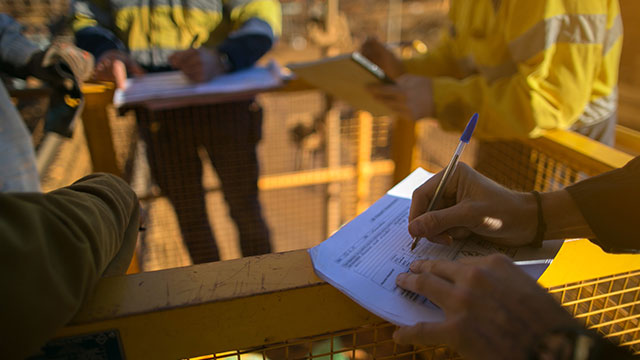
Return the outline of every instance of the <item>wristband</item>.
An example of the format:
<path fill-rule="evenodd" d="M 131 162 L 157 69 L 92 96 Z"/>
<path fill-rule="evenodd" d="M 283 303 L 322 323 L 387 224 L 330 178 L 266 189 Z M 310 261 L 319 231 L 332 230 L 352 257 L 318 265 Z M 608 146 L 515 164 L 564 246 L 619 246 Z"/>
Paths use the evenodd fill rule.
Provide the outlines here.
<path fill-rule="evenodd" d="M 536 232 L 533 241 L 529 244 L 534 247 L 539 248 L 542 246 L 544 235 L 546 231 L 546 224 L 544 220 L 543 214 L 541 197 L 540 193 L 536 191 L 531 192 L 534 196 L 536 201 L 537 209 L 537 223 Z"/>

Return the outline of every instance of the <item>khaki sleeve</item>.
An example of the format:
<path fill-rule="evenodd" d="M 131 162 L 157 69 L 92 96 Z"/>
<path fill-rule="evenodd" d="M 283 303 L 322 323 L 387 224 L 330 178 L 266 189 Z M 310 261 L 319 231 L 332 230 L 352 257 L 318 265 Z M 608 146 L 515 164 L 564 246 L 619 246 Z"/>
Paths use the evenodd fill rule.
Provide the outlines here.
<path fill-rule="evenodd" d="M 32 354 L 61 327 L 71 320 L 103 274 L 124 272 L 132 256 L 136 241 L 139 224 L 139 205 L 136 195 L 124 181 L 112 175 L 98 174 L 87 176 L 70 186 L 45 194 L 38 193 L 0 194 L 0 258 L 3 268 L 0 278 L 0 287 L 4 291 L 0 303 L 4 328 L 9 330 L 0 339 L 0 358 L 22 358 Z"/>

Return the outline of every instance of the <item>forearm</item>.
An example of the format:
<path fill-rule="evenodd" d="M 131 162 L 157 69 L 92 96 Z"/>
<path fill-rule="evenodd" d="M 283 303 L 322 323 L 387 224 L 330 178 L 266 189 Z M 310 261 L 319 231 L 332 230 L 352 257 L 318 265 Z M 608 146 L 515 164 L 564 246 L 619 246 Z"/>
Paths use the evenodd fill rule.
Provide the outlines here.
<path fill-rule="evenodd" d="M 217 48 L 219 52 L 227 55 L 230 63 L 230 71 L 234 71 L 239 70 L 253 66 L 257 60 L 265 54 L 273 45 L 273 39 L 269 37 L 261 35 L 245 35 L 228 39 Z"/>
<path fill-rule="evenodd" d="M 638 226 L 638 215 L 640 211 L 640 186 L 638 186 L 640 178 L 640 157 L 636 157 L 623 167 L 582 181 L 570 186 L 566 189 L 593 231 L 592 241 L 608 252 L 637 252 L 640 247 L 640 226 Z"/>
<path fill-rule="evenodd" d="M 87 51 L 93 55 L 95 59 L 99 59 L 101 55 L 110 50 L 117 50 L 126 51 L 126 47 L 124 45 L 113 33 L 106 29 L 98 26 L 94 26 L 92 27 L 87 27 L 77 31 L 75 34 L 76 45 L 80 48 Z"/>
<path fill-rule="evenodd" d="M 577 205 L 570 195 L 566 190 L 558 190 L 560 191 L 549 192 L 541 194 L 541 201 L 543 217 L 546 229 L 542 239 L 549 240 L 554 239 L 577 238 L 590 238 L 595 235 L 580 211 Z"/>
<path fill-rule="evenodd" d="M 229 59 L 232 71 L 243 69 L 251 66 L 268 51 L 270 50 L 275 41 L 274 31 L 267 22 L 257 18 L 252 18 L 247 21 L 237 30 L 230 34 L 224 42 L 218 46 L 218 51 L 227 55 Z"/>
<path fill-rule="evenodd" d="M 0 358 L 25 358 L 38 348 L 55 330 L 69 321 L 75 314 L 100 277 L 116 266 L 122 271 L 130 260 L 136 241 L 138 225 L 138 204 L 136 196 L 124 181 L 105 175 L 93 175 L 71 186 L 48 194 L 27 193 L 23 194 L 0 194 L 0 232 L 3 236 L 0 253 L 0 260 L 10 271 L 0 277 L 0 287 L 6 290 L 6 296 L 0 297 L 0 307 L 5 310 L 7 324 L 12 330 L 10 336 L 0 340 Z M 12 346 L 4 346 L 4 340 Z"/>
<path fill-rule="evenodd" d="M 93 55 L 96 60 L 104 53 L 109 50 L 115 49 L 125 51 L 126 49 L 124 43 L 109 29 L 112 25 L 112 21 L 109 8 L 103 8 L 98 5 L 97 2 L 85 0 L 74 0 L 71 7 L 73 14 L 73 28 L 75 36 L 76 45 L 80 48 L 89 52 Z"/>

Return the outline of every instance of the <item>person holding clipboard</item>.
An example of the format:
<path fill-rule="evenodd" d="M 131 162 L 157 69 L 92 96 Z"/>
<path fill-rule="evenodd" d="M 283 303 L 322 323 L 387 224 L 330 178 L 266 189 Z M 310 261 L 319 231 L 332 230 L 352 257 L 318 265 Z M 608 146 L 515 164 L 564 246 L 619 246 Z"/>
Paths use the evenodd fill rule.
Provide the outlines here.
<path fill-rule="evenodd" d="M 410 59 L 400 60 L 376 39 L 369 39 L 361 47 L 361 53 L 379 66 L 396 84 L 370 87 L 374 96 L 401 117 L 411 120 L 434 118 L 443 130 L 461 132 L 469 116 L 477 111 L 484 118 L 473 135 L 478 142 L 475 163 L 476 169 L 510 187 L 526 190 L 533 189 L 533 180 L 525 184 L 512 182 L 509 177 L 514 168 L 530 167 L 531 150 L 515 140 L 539 137 L 547 129 L 572 130 L 611 146 L 614 142 L 617 113 L 617 82 L 622 43 L 622 24 L 618 0 L 592 0 L 532 1 L 517 0 L 495 1 L 473 1 L 451 0 L 449 13 L 450 25 L 442 33 L 441 40 L 426 53 Z M 535 175 L 536 169 L 529 169 Z"/>
<path fill-rule="evenodd" d="M 611 146 L 613 140 L 611 128 L 615 126 L 616 99 L 615 94 L 622 42 L 622 25 L 618 1 L 591 0 L 583 1 L 574 0 L 530 2 L 521 0 L 485 2 L 452 0 L 449 15 L 452 24 L 442 34 L 441 41 L 424 54 L 407 60 L 400 60 L 375 38 L 369 38 L 361 47 L 361 53 L 381 68 L 388 76 L 396 81 L 396 86 L 383 86 L 375 89 L 377 96 L 408 118 L 418 120 L 424 117 L 435 117 L 443 128 L 462 131 L 469 116 L 475 112 L 483 114 L 483 121 L 476 130 L 475 137 L 488 140 L 538 137 L 543 130 L 552 128 L 571 129 Z"/>
<path fill-rule="evenodd" d="M 250 67 L 271 48 L 281 31 L 281 8 L 277 0 L 225 1 L 187 1 L 182 5 L 152 5 L 140 0 L 107 1 L 108 7 L 101 7 L 102 2 L 90 0 L 78 0 L 73 2 L 75 36 L 77 45 L 93 54 L 97 60 L 96 79 L 115 81 L 117 87 L 125 86 L 126 75 L 175 70 L 180 70 L 193 82 L 206 82 L 219 75 Z M 205 195 L 202 183 L 202 165 L 198 152 L 199 147 L 204 148 L 218 175 L 231 217 L 237 226 L 243 257 L 271 252 L 269 230 L 262 214 L 257 188 L 258 166 L 256 147 L 261 137 L 262 109 L 253 99 L 239 99 L 221 103 L 180 107 L 174 109 L 153 111 L 140 107 L 135 109 L 140 135 L 145 143 L 152 177 L 171 202 L 176 212 L 185 244 L 194 264 L 219 260 L 219 254 L 207 214 Z"/>

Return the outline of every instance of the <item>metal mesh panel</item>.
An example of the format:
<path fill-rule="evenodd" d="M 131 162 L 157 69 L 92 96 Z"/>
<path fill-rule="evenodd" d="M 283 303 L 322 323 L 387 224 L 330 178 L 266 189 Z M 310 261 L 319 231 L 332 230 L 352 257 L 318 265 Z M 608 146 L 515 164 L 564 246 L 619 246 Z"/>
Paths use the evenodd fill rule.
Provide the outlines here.
<path fill-rule="evenodd" d="M 533 190 L 544 191 L 557 190 L 586 177 L 586 172 L 593 173 L 582 166 L 578 169 L 570 161 L 550 152 L 550 150 L 535 146 L 535 142 L 502 141 L 492 142 L 483 142 L 472 140 L 464 152 L 461 160 L 465 162 L 493 180 L 511 189 L 522 191 L 529 191 Z M 420 160 L 421 165 L 433 172 L 439 171 L 447 165 L 459 140 L 460 133 L 445 132 L 433 122 L 423 123 L 419 132 Z"/>
<path fill-rule="evenodd" d="M 310 247 L 319 243 L 345 222 L 354 217 L 358 210 L 357 174 L 353 171 L 346 176 L 345 169 L 355 169 L 362 145 L 371 154 L 365 161 L 388 159 L 391 121 L 387 118 L 374 118 L 366 131 L 371 134 L 370 143 L 359 145 L 360 123 L 354 112 L 341 102 L 332 103 L 321 93 L 316 91 L 262 94 L 258 99 L 263 109 L 262 139 L 258 147 L 261 187 L 259 199 L 270 233 L 272 251 L 284 251 Z M 143 270 L 154 270 L 191 264 L 190 257 L 185 251 L 176 215 L 175 203 L 169 202 L 158 186 L 151 186 L 145 145 L 149 146 L 148 139 L 139 147 L 132 180 L 135 189 L 143 197 L 143 206 L 148 213 L 147 230 L 141 241 L 141 261 Z M 221 260 L 241 257 L 238 228 L 231 219 L 227 196 L 223 196 L 221 180 L 202 145 L 198 153 L 203 168 L 202 183 L 206 193 L 206 211 Z M 161 126 L 165 123 L 175 122 L 177 130 L 171 132 L 171 136 L 183 136 L 181 127 L 189 117 L 199 117 L 196 131 L 203 132 L 217 131 L 204 123 L 211 120 L 215 113 L 180 109 L 154 113 L 137 111 L 138 123 L 151 129 Z M 376 201 L 391 185 L 389 175 L 379 175 L 365 181 L 368 191 L 359 206 Z M 184 150 L 190 135 L 179 141 L 155 142 L 155 153 L 171 157 Z M 184 182 L 191 166 L 180 159 L 180 164 L 168 166 L 165 161 L 155 168 L 157 172 L 172 171 L 167 177 Z M 198 208 L 186 203 L 178 207 L 190 217 L 195 216 Z M 241 179 L 245 174 L 241 166 L 230 177 Z M 120 145 L 128 150 L 132 146 Z"/>
<path fill-rule="evenodd" d="M 394 343 L 391 337 L 395 329 L 394 325 L 385 322 L 362 327 L 300 339 L 292 339 L 284 343 L 271 344 L 249 349 L 237 350 L 194 358 L 201 359 L 340 359 L 460 359 L 459 355 L 444 346 L 434 346 L 425 348 L 410 346 L 400 346 Z M 550 293 L 572 314 L 586 326 L 597 331 L 605 337 L 616 343 L 629 348 L 634 354 L 640 354 L 640 270 L 631 272 L 598 278 L 550 288 Z"/>
<path fill-rule="evenodd" d="M 554 287 L 550 289 L 551 294 L 559 300 L 565 308 L 586 326 L 596 330 L 607 338 L 614 342 L 630 348 L 636 354 L 640 354 L 640 270 L 626 273 Z"/>
<path fill-rule="evenodd" d="M 391 336 L 396 327 L 388 323 L 380 323 L 364 327 L 299 339 L 293 339 L 284 343 L 272 344 L 251 349 L 231 351 L 223 353 L 208 355 L 192 358 L 201 360 L 210 359 L 238 360 L 243 359 L 282 359 L 349 360 L 364 360 L 375 359 L 384 360 L 388 359 L 411 360 L 462 359 L 455 352 L 444 346 L 435 346 L 426 348 L 413 346 L 405 346 L 394 343 Z"/>

